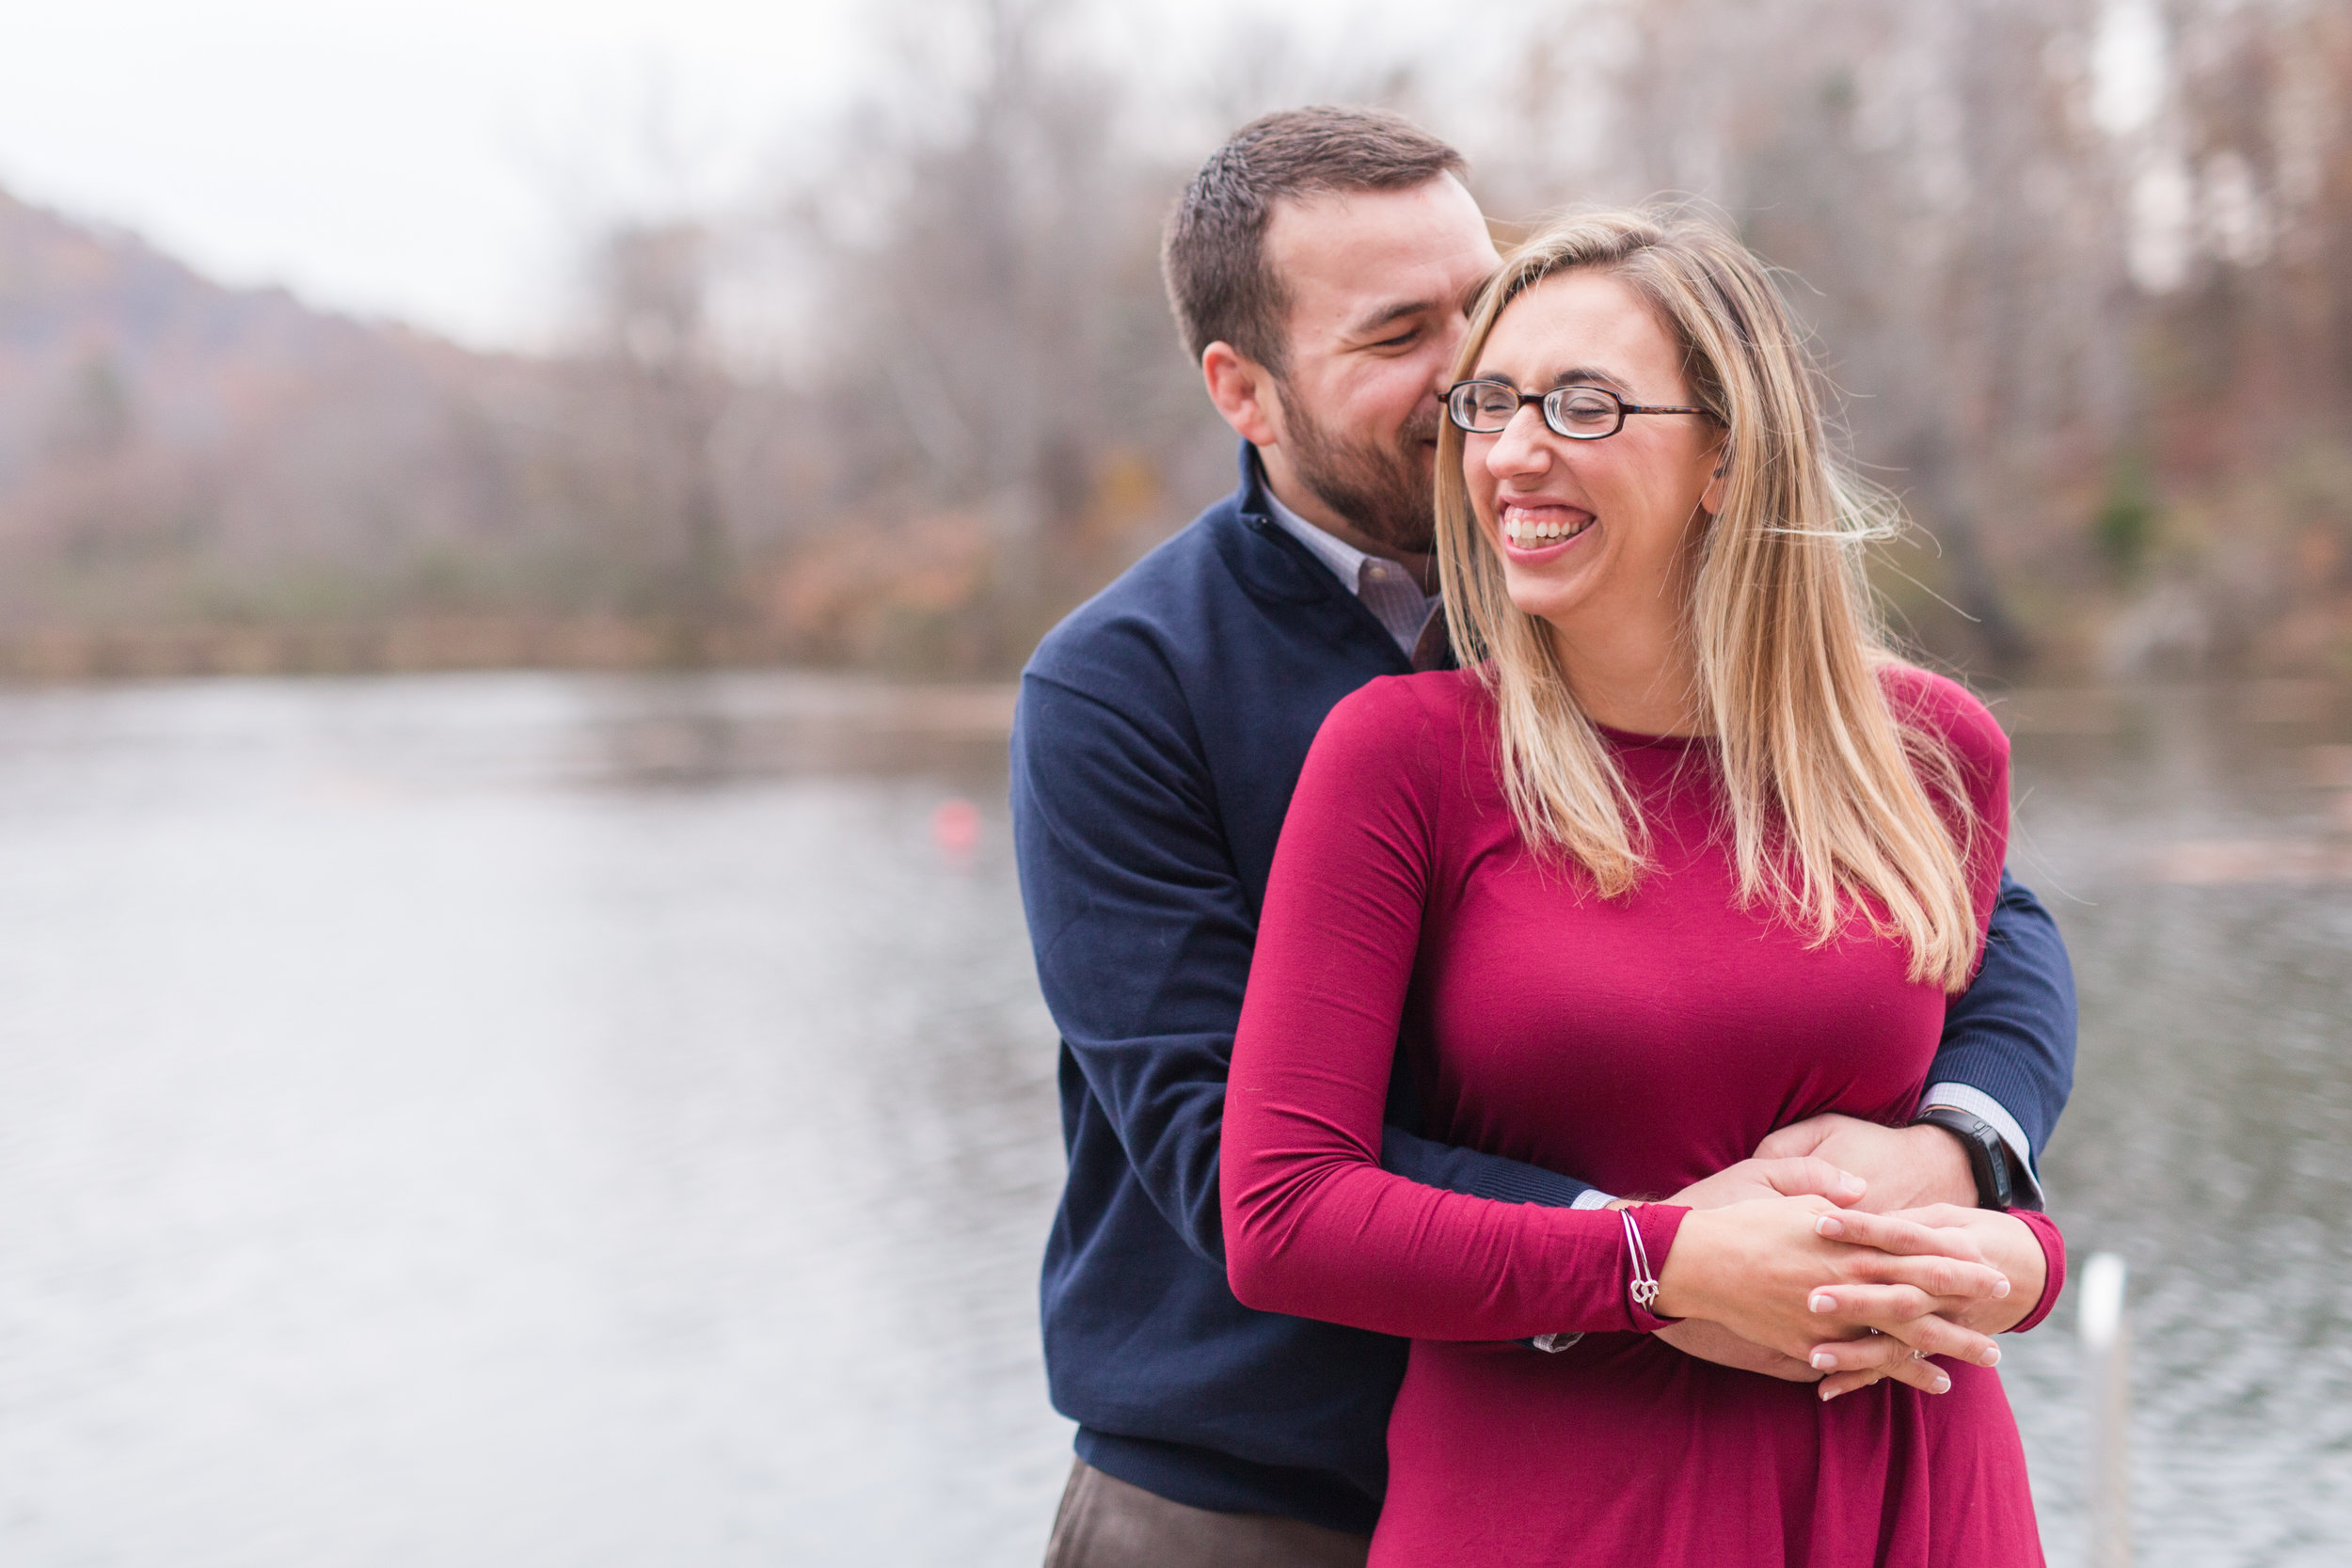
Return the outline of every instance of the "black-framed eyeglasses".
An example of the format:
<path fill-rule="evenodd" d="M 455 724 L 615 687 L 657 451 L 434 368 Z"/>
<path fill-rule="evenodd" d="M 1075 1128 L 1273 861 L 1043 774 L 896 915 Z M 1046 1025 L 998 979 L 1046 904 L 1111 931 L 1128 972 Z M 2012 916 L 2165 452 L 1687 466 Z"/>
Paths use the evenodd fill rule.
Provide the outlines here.
<path fill-rule="evenodd" d="M 1558 436 L 1574 440 L 1596 440 L 1616 435 L 1628 415 L 1695 415 L 1715 420 L 1711 411 L 1697 407 L 1630 404 L 1607 388 L 1590 386 L 1566 386 L 1541 392 L 1522 392 L 1504 381 L 1474 378 L 1454 384 L 1448 391 L 1447 411 L 1454 424 L 1467 433 L 1489 435 L 1502 433 L 1524 404 L 1539 404 L 1546 426 Z"/>

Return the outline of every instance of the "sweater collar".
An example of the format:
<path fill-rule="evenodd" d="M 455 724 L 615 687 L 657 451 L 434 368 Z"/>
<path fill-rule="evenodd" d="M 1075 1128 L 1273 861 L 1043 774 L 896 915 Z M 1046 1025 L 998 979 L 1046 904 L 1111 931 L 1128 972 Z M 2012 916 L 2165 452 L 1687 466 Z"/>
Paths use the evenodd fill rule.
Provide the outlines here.
<path fill-rule="evenodd" d="M 1275 521 L 1272 499 L 1255 447 L 1244 440 L 1239 451 L 1240 482 L 1232 500 L 1233 527 L 1219 531 L 1218 547 L 1239 582 L 1257 598 L 1277 602 L 1311 603 L 1338 598 L 1352 598 L 1330 570 L 1302 542 Z"/>

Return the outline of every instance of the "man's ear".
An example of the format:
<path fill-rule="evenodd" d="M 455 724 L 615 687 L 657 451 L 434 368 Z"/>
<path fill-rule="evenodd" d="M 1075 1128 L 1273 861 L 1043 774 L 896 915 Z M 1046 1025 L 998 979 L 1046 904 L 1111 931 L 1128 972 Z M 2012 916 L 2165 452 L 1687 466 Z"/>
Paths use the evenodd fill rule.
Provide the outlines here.
<path fill-rule="evenodd" d="M 1279 396 L 1272 373 L 1222 341 L 1211 343 L 1202 353 L 1201 367 L 1208 394 L 1220 415 L 1242 438 L 1260 448 L 1279 445 L 1284 434 Z"/>

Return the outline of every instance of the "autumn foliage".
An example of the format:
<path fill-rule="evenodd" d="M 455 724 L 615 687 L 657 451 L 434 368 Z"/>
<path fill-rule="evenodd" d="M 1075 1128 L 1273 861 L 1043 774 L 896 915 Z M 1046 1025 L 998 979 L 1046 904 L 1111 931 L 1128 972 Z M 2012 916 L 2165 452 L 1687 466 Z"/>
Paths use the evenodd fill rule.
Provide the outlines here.
<path fill-rule="evenodd" d="M 1560 0 L 1465 13 L 1460 37 L 1359 40 L 1344 60 L 1318 59 L 1263 21 L 1190 76 L 1100 46 L 1078 0 L 970 0 L 925 8 L 889 86 L 729 210 L 615 220 L 580 264 L 578 332 L 559 353 L 500 356 L 208 282 L 139 241 L 0 198 L 0 671 L 37 673 L 790 660 L 947 673 L 1013 669 L 1044 626 L 1231 484 L 1232 451 L 1174 341 L 1156 276 L 1157 223 L 1191 165 L 1242 118 L 1284 102 L 1379 99 L 1414 114 L 1471 154 L 1480 197 L 1504 220 L 1572 202 L 1674 196 L 1714 203 L 1779 265 L 1839 385 L 1855 450 L 1918 525 L 1877 564 L 1899 623 L 1931 654 L 1985 674 L 2346 670 L 2352 641 L 2352 10 L 2310 0 Z"/>

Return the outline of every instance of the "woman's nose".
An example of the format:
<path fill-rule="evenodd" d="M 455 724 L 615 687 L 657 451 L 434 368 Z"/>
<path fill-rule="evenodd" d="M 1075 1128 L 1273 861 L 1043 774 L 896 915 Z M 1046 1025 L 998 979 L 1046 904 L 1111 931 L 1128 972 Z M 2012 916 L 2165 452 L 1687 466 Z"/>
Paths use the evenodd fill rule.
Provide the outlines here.
<path fill-rule="evenodd" d="M 1553 457 L 1547 437 L 1549 434 L 1535 404 L 1523 405 L 1497 436 L 1486 458 L 1489 473 L 1500 480 L 1547 470 Z"/>

